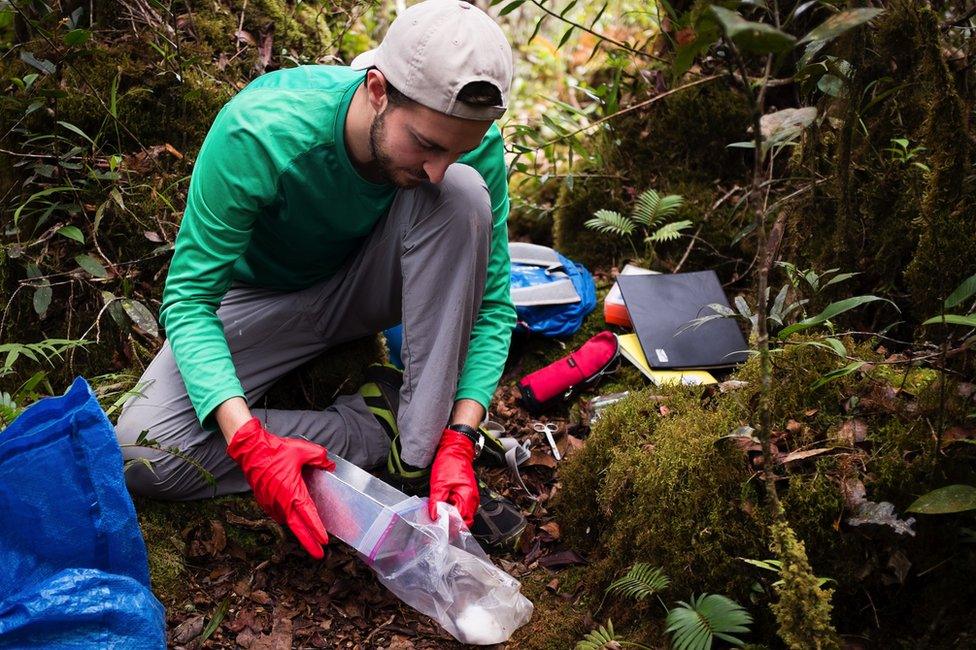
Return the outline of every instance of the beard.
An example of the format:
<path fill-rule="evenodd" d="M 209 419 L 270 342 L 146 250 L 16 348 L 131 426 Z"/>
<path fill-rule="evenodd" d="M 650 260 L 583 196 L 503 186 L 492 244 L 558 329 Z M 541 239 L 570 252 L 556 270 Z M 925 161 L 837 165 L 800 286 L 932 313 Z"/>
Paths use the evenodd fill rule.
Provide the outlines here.
<path fill-rule="evenodd" d="M 422 170 L 418 173 L 395 166 L 393 159 L 384 146 L 386 131 L 385 117 L 390 108 L 388 108 L 375 117 L 370 129 L 370 148 L 376 170 L 385 181 L 399 188 L 407 189 L 415 187 L 420 184 L 426 175 Z"/>

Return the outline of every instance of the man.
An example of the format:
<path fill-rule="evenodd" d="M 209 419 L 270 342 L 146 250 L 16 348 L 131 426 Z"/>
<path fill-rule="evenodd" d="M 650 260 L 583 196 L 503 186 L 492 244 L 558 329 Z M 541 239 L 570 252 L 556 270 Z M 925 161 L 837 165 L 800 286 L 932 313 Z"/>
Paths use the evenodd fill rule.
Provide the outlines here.
<path fill-rule="evenodd" d="M 160 312 L 168 340 L 140 380 L 140 395 L 126 403 L 116 429 L 127 459 L 146 458 L 131 467 L 126 478 L 133 493 L 180 500 L 253 490 L 257 502 L 277 521 L 287 524 L 310 555 L 320 558 L 328 538 L 301 478 L 302 466 L 332 469 L 326 449 L 364 468 L 386 463 L 387 477 L 415 494 L 429 490 L 431 517 L 440 501 L 452 503 L 480 538 L 497 543 L 512 539 L 525 525 L 515 506 L 478 484 L 471 465 L 486 440 L 480 426 L 506 359 L 515 314 L 510 298 L 506 219 L 509 205 L 501 136 L 494 122 L 506 109 L 513 72 L 511 48 L 498 26 L 482 10 L 459 0 L 428 0 L 407 9 L 394 21 L 380 47 L 357 58 L 351 66 L 305 66 L 263 75 L 222 108 L 204 142 L 196 162 Z M 369 368 L 370 383 L 323 411 L 250 410 L 277 378 L 336 344 L 375 333 L 403 322 L 403 375 L 386 365 Z M 134 445 L 144 430 L 164 448 L 177 447 L 178 455 Z M 216 489 L 206 483 L 194 463 L 214 476 Z"/>

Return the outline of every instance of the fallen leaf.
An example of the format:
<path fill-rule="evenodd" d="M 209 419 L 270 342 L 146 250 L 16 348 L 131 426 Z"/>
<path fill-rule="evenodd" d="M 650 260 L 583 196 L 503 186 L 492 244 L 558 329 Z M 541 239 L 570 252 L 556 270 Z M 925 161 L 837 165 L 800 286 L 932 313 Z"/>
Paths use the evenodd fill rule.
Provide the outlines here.
<path fill-rule="evenodd" d="M 778 459 L 778 462 L 784 464 L 788 464 L 799 461 L 822 455 L 831 451 L 829 448 L 817 448 L 813 449 L 790 452 Z"/>
<path fill-rule="evenodd" d="M 176 627 L 172 636 L 172 643 L 177 644 L 187 644 L 202 633 L 204 626 L 204 615 L 199 615 L 188 619 Z"/>
<path fill-rule="evenodd" d="M 256 637 L 250 647 L 253 650 L 291 650 L 293 643 L 293 629 L 292 620 L 285 618 L 280 618 L 275 620 L 271 634 L 261 635 Z"/>
<path fill-rule="evenodd" d="M 743 388 L 747 386 L 749 382 L 738 380 L 727 380 L 718 384 L 719 391 L 723 393 L 729 392 Z"/>
<path fill-rule="evenodd" d="M 910 561 L 901 550 L 895 550 L 891 555 L 887 564 L 888 568 L 892 570 L 899 584 L 904 584 L 908 576 L 909 571 L 912 565 Z"/>
<path fill-rule="evenodd" d="M 790 419 L 786 426 L 787 431 L 794 433 L 799 433 L 803 430 L 803 425 L 795 420 Z"/>
<path fill-rule="evenodd" d="M 262 590 L 255 590 L 250 593 L 249 598 L 254 602 L 261 605 L 267 605 L 271 604 L 272 600 L 270 596 L 266 592 Z"/>
<path fill-rule="evenodd" d="M 840 427 L 836 434 L 838 439 L 850 445 L 860 443 L 865 441 L 868 428 L 866 423 L 858 418 L 846 420 Z"/>
<path fill-rule="evenodd" d="M 667 417 L 671 412 L 670 408 L 666 405 L 665 404 L 661 404 L 658 408 L 659 412 L 661 416 Z"/>
<path fill-rule="evenodd" d="M 558 593 L 559 582 L 558 578 L 554 578 L 547 584 L 546 589 L 552 593 Z"/>
<path fill-rule="evenodd" d="M 563 550 L 545 556 L 539 559 L 539 564 L 547 568 L 554 569 L 569 566 L 586 564 L 586 560 L 576 552 L 572 550 Z"/>
<path fill-rule="evenodd" d="M 556 468 L 558 463 L 557 462 L 550 452 L 545 452 L 534 450 L 531 453 L 530 458 L 525 461 L 524 465 L 529 466 L 543 466 L 551 468 Z"/>
<path fill-rule="evenodd" d="M 976 428 L 970 428 L 959 426 L 953 426 L 946 430 L 942 437 L 943 446 L 957 442 L 967 441 L 976 438 Z"/>
<path fill-rule="evenodd" d="M 548 533 L 555 540 L 560 539 L 561 533 L 560 527 L 558 523 L 554 521 L 552 521 L 541 525 L 540 528 Z"/>

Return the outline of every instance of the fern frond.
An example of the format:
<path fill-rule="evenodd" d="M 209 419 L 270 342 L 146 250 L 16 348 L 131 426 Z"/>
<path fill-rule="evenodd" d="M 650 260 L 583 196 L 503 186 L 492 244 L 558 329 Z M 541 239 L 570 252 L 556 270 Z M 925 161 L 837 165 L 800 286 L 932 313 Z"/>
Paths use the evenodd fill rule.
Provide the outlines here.
<path fill-rule="evenodd" d="M 732 634 L 750 631 L 747 626 L 752 623 L 752 616 L 736 602 L 724 596 L 713 594 L 704 594 L 698 598 L 692 597 L 690 603 L 679 601 L 678 605 L 669 612 L 666 621 L 667 627 L 666 632 L 672 633 L 672 647 L 676 650 L 709 650 L 716 637 L 736 646 L 740 646 L 744 643 Z"/>
<path fill-rule="evenodd" d="M 609 647 L 614 647 L 610 644 L 616 643 L 618 648 L 620 639 L 616 636 L 612 626 L 612 621 L 608 619 L 606 628 L 601 625 L 595 630 L 585 635 L 584 639 L 579 641 L 575 646 L 575 650 L 605 650 Z"/>
<path fill-rule="evenodd" d="M 653 226 L 658 218 L 661 199 L 660 195 L 653 189 L 647 189 L 638 198 L 632 213 L 632 217 L 636 222 L 649 227 Z"/>
<path fill-rule="evenodd" d="M 690 227 L 692 223 L 689 219 L 676 222 L 672 222 L 664 225 L 651 235 L 647 237 L 647 241 L 655 243 L 660 242 L 671 241 L 677 239 L 681 236 L 682 231 Z"/>
<path fill-rule="evenodd" d="M 640 195 L 635 205 L 632 216 L 635 221 L 652 229 L 666 218 L 674 214 L 683 203 L 683 197 L 679 195 L 669 195 L 661 196 L 656 190 L 648 189 Z"/>
<path fill-rule="evenodd" d="M 594 217 L 585 222 L 586 227 L 603 233 L 614 234 L 621 236 L 628 236 L 633 233 L 635 226 L 633 221 L 629 218 L 615 211 L 602 209 L 594 213 Z"/>
<path fill-rule="evenodd" d="M 662 591 L 667 588 L 670 583 L 669 578 L 663 574 L 662 570 L 647 563 L 636 563 L 630 569 L 626 575 L 613 582 L 606 590 L 606 594 L 618 594 L 639 601 L 655 593 Z"/>

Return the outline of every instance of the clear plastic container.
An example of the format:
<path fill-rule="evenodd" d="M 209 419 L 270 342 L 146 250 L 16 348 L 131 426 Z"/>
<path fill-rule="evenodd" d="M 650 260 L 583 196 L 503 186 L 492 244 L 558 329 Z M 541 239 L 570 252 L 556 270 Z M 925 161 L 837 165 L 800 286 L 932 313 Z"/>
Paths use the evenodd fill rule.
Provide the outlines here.
<path fill-rule="evenodd" d="M 434 619 L 460 642 L 485 646 L 503 642 L 532 616 L 533 606 L 520 592 L 520 583 L 493 564 L 467 529 L 453 506 L 438 504 L 438 521 L 430 520 L 426 499 L 409 497 L 363 470 L 340 458 L 332 457 L 336 464 L 336 471 L 306 470 L 306 482 L 328 532 L 353 547 L 377 575 L 379 580 L 405 603 Z"/>

